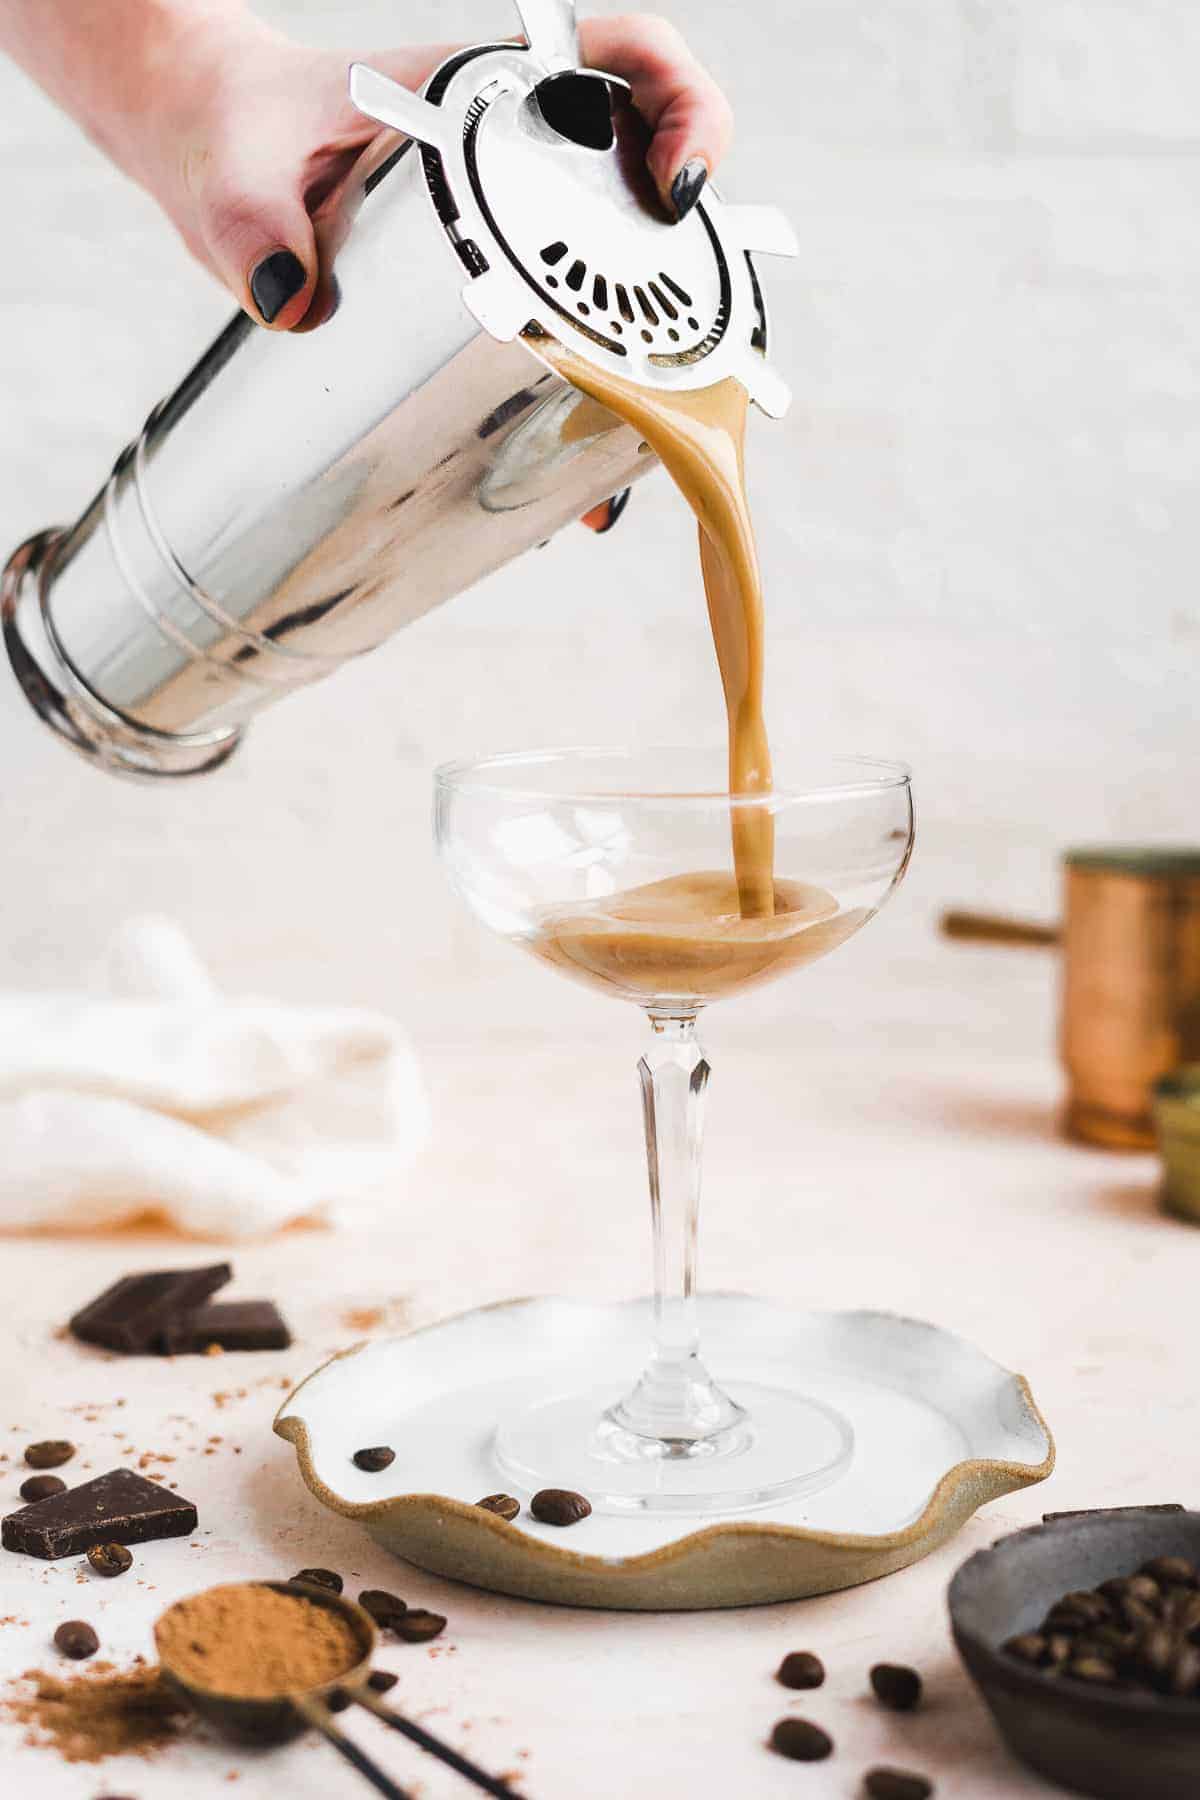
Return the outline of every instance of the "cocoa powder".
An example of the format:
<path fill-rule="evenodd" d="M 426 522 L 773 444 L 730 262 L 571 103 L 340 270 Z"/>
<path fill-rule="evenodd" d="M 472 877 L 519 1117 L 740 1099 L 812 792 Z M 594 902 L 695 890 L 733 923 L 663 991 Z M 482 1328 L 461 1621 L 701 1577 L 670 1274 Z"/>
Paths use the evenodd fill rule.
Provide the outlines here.
<path fill-rule="evenodd" d="M 171 1607 L 158 1622 L 155 1633 L 161 1663 L 189 1686 L 233 1697 L 252 1699 L 286 1694 L 332 1682 L 352 1669 L 362 1658 L 362 1650 L 350 1625 L 334 1612 L 302 1596 L 278 1592 L 265 1585 L 247 1583 L 209 1589 Z"/>
<path fill-rule="evenodd" d="M 118 1670 L 110 1663 L 96 1662 L 83 1672 L 67 1675 L 31 1670 L 19 1678 L 16 1692 L 3 1702 L 3 1710 L 14 1722 L 26 1726 L 26 1743 L 52 1747 L 68 1763 L 94 1763 L 118 1754 L 151 1755 L 176 1737 L 187 1708 L 161 1681 L 158 1668 L 139 1658 L 129 1670 Z"/>

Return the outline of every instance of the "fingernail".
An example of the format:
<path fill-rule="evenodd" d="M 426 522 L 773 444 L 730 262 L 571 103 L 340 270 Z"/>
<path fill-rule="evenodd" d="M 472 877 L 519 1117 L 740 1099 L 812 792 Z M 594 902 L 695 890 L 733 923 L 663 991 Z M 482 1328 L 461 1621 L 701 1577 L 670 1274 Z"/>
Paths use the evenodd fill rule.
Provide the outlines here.
<path fill-rule="evenodd" d="M 697 157 L 688 160 L 679 171 L 671 186 L 671 199 L 676 211 L 677 220 L 682 220 L 693 208 L 698 200 L 708 178 L 708 170 L 703 158 Z"/>
<path fill-rule="evenodd" d="M 303 263 L 289 250 L 280 250 L 273 253 L 258 264 L 251 275 L 250 290 L 256 306 L 265 323 L 272 323 L 287 303 L 303 288 L 306 278 Z"/>
<path fill-rule="evenodd" d="M 596 529 L 596 535 L 602 535 L 612 529 L 623 513 L 629 501 L 632 489 L 628 487 L 608 499 L 608 515 L 606 521 Z"/>

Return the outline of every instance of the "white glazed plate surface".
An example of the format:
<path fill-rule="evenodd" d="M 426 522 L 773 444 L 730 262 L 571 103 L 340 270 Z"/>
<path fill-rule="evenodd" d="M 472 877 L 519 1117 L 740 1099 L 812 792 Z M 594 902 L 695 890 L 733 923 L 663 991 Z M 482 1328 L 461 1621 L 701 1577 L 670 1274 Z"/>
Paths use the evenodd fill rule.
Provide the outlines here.
<path fill-rule="evenodd" d="M 274 1429 L 295 1445 L 303 1478 L 320 1502 L 363 1523 L 383 1545 L 421 1567 L 498 1591 L 562 1603 L 639 1608 L 722 1606 L 796 1597 L 856 1584 L 908 1565 L 947 1539 L 982 1503 L 1045 1478 L 1053 1467 L 1053 1442 L 1025 1382 L 961 1339 L 928 1324 L 880 1313 L 808 1313 L 739 1295 L 717 1295 L 701 1300 L 703 1347 L 708 1365 L 735 1391 L 739 1379 L 794 1385 L 850 1416 L 855 1432 L 855 1456 L 846 1474 L 820 1493 L 732 1517 L 596 1514 L 567 1530 L 537 1523 L 525 1509 L 512 1525 L 473 1504 L 505 1486 L 491 1459 L 491 1435 L 503 1407 L 612 1377 L 614 1397 L 634 1380 L 649 1343 L 649 1301 L 602 1308 L 554 1298 L 527 1299 L 471 1312 L 406 1336 L 364 1344 L 326 1364 L 288 1396 Z M 351 1461 L 355 1449 L 382 1443 L 395 1448 L 395 1462 L 378 1475 L 362 1471 Z M 587 1490 L 587 1470 L 563 1467 L 548 1484 Z"/>

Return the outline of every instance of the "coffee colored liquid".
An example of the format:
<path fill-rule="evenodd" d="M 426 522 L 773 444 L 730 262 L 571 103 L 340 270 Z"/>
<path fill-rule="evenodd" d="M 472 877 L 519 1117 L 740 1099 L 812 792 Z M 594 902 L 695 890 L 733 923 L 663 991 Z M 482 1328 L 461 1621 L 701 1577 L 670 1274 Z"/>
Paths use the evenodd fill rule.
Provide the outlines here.
<path fill-rule="evenodd" d="M 526 946 L 542 960 L 582 981 L 645 1004 L 663 1000 L 700 1001 L 720 998 L 822 955 L 854 933 L 865 916 L 861 911 L 840 912 L 835 897 L 817 887 L 783 879 L 775 882 L 772 914 L 748 918 L 741 912 L 736 881 L 729 873 L 695 871 L 546 914 Z"/>
<path fill-rule="evenodd" d="M 762 585 L 745 484 L 744 441 L 749 395 L 733 377 L 701 390 L 671 394 L 641 387 L 620 376 L 596 368 L 548 337 L 536 338 L 537 353 L 582 392 L 638 429 L 658 456 L 696 516 L 699 530 L 700 556 L 710 622 L 728 715 L 729 793 L 751 795 L 770 792 L 772 772 L 763 712 L 764 627 Z M 746 919 L 770 917 L 775 910 L 773 817 L 766 807 L 732 808 L 733 855 L 740 915 Z"/>

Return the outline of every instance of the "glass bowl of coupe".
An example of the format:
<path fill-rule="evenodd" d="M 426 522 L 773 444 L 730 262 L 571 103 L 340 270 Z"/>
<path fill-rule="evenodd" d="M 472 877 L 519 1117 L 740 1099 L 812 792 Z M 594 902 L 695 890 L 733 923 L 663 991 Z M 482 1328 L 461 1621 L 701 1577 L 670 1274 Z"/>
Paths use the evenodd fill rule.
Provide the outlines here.
<path fill-rule="evenodd" d="M 602 1368 L 577 1385 L 536 1396 L 496 1421 L 495 1456 L 502 1473 L 530 1490 L 554 1481 L 565 1466 L 579 1471 L 597 1508 L 722 1514 L 818 1490 L 846 1468 L 854 1448 L 851 1427 L 839 1413 L 788 1384 L 746 1383 L 725 1392 L 700 1359 L 695 1284 L 703 1098 L 710 1070 L 696 1032 L 703 1007 L 790 972 L 843 944 L 874 916 L 905 873 L 914 835 L 909 773 L 899 764 L 865 758 L 777 757 L 771 786 L 730 794 L 727 750 L 569 750 L 507 755 L 445 766 L 435 776 L 435 835 L 451 881 L 483 923 L 552 967 L 597 990 L 637 1003 L 647 1015 L 652 1036 L 639 1065 L 649 1170 L 654 1252 L 654 1340 L 649 1363 L 629 1393 L 617 1394 Z"/>

